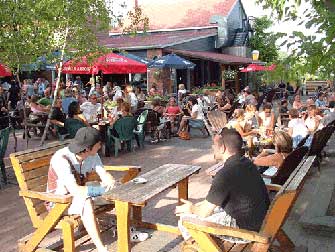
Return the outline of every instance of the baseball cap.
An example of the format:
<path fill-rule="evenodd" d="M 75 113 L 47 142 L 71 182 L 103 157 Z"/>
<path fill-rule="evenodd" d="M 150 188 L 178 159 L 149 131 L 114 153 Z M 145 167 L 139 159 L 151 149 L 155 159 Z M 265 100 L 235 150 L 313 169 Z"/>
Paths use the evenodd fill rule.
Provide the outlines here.
<path fill-rule="evenodd" d="M 69 145 L 68 147 L 71 152 L 76 154 L 82 151 L 91 146 L 92 146 L 101 141 L 101 138 L 100 133 L 97 129 L 90 127 L 83 127 L 78 130 L 73 140 Z"/>

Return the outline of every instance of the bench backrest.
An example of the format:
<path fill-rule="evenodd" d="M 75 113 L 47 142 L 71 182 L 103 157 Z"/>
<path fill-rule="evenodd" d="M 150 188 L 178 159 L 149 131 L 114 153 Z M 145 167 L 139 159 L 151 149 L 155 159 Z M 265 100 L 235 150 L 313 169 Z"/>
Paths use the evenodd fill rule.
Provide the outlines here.
<path fill-rule="evenodd" d="M 207 115 L 209 121 L 212 127 L 213 132 L 214 131 L 218 131 L 225 127 L 225 126 L 227 123 L 226 113 L 222 111 L 217 110 L 215 111 L 209 111 Z"/>
<path fill-rule="evenodd" d="M 311 156 L 302 160 L 298 167 L 293 171 L 291 175 L 281 189 L 277 194 L 273 200 L 270 206 L 266 216 L 263 223 L 260 233 L 270 236 L 273 241 L 277 234 L 280 229 L 285 222 L 290 212 L 290 210 L 293 206 L 297 197 L 300 192 L 305 180 L 306 176 L 312 165 L 316 157 L 315 156 Z"/>
<path fill-rule="evenodd" d="M 313 135 L 312 141 L 308 155 L 310 156 L 315 155 L 319 155 L 325 146 L 334 130 L 333 126 L 326 126 L 320 130 L 316 131 Z"/>
<path fill-rule="evenodd" d="M 48 175 L 48 171 L 51 157 L 56 151 L 68 145 L 70 141 L 66 141 L 62 142 L 57 142 L 46 145 L 42 147 L 27 150 L 10 154 L 11 162 L 21 191 L 30 190 L 32 191 L 45 192 L 46 190 Z M 34 226 L 37 227 L 40 222 L 43 218 L 47 211 L 44 202 L 36 199 L 32 199 L 24 198 L 26 206 Z"/>
<path fill-rule="evenodd" d="M 284 160 L 276 175 L 272 178 L 271 179 L 271 183 L 281 185 L 283 185 L 287 180 L 290 176 L 292 172 L 296 169 L 301 161 L 308 151 L 308 147 L 302 146 L 292 151 Z"/>

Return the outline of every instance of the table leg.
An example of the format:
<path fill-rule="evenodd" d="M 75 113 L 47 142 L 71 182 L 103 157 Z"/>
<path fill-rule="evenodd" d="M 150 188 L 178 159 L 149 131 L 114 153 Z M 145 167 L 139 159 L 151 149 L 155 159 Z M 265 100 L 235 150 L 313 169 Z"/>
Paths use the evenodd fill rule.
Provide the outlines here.
<path fill-rule="evenodd" d="M 178 200 L 179 204 L 183 204 L 181 202 L 181 199 L 183 199 L 187 200 L 188 198 L 188 177 L 182 180 L 178 183 Z"/>
<path fill-rule="evenodd" d="M 142 222 L 142 207 L 140 206 L 134 206 L 132 207 L 133 215 L 133 219 L 136 223 L 137 224 Z"/>
<path fill-rule="evenodd" d="M 118 236 L 117 243 L 117 251 L 120 252 L 130 252 L 131 250 L 130 237 L 130 230 L 129 232 L 130 224 L 130 206 L 128 202 L 116 201 L 115 202 L 116 213 L 117 219 L 117 232 Z"/>

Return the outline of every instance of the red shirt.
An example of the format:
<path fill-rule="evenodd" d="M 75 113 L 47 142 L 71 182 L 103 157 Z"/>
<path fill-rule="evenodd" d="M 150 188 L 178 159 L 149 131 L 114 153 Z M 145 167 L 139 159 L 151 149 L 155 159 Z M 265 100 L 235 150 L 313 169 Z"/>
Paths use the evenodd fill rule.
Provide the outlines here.
<path fill-rule="evenodd" d="M 177 106 L 169 106 L 171 107 L 167 107 L 166 112 L 167 114 L 171 114 L 176 115 L 180 113 L 181 113 L 180 108 Z"/>

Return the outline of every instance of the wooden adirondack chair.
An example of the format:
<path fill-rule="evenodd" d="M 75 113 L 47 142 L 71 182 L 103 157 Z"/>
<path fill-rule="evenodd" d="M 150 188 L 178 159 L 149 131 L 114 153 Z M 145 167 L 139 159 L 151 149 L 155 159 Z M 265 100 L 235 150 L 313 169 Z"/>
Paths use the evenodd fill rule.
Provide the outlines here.
<path fill-rule="evenodd" d="M 283 185 L 290 176 L 293 171 L 294 171 L 308 151 L 308 147 L 303 146 L 293 151 L 287 156 L 279 169 L 271 176 L 269 176 L 262 174 L 262 177 L 271 179 L 271 184 Z"/>
<path fill-rule="evenodd" d="M 222 111 L 217 110 L 215 111 L 209 111 L 207 115 L 209 123 L 210 123 L 211 127 L 210 129 L 211 133 L 216 132 L 217 132 L 223 128 L 224 128 L 227 123 L 227 120 L 226 113 Z"/>
<path fill-rule="evenodd" d="M 286 220 L 293 205 L 301 190 L 305 180 L 306 175 L 314 162 L 315 156 L 311 156 L 302 161 L 298 167 L 294 171 L 284 185 L 276 195 L 270 206 L 260 231 L 258 232 L 224 226 L 217 224 L 193 218 L 185 218 L 183 224 L 187 229 L 196 243 L 194 244 L 184 244 L 182 252 L 208 252 L 243 251 L 264 252 L 269 250 L 269 248 L 278 247 L 278 246 L 274 245 L 274 240 L 279 242 L 279 251 L 289 252 L 294 250 L 294 244 L 283 230 L 282 227 Z M 244 244 L 236 244 L 225 242 L 214 237 L 217 235 L 222 235 L 240 238 L 251 242 Z"/>
<path fill-rule="evenodd" d="M 70 141 L 64 141 L 50 144 L 43 147 L 10 154 L 10 157 L 20 189 L 19 194 L 23 197 L 34 228 L 36 228 L 35 232 L 25 237 L 18 241 L 19 252 L 32 252 L 37 250 L 42 251 L 53 251 L 38 247 L 45 237 L 55 229 L 61 229 L 63 236 L 63 243 L 53 244 L 52 249 L 57 249 L 63 247 L 64 252 L 75 252 L 75 239 L 87 234 L 82 231 L 77 238 L 74 234 L 74 229 L 81 225 L 81 221 L 80 216 L 72 215 L 70 216 L 65 213 L 72 201 L 72 197 L 68 195 L 57 195 L 45 192 L 47 183 L 49 165 L 51 157 L 57 150 L 66 146 Z M 140 167 L 114 166 L 104 166 L 107 171 L 126 171 L 126 175 L 122 178 L 121 182 L 126 182 L 137 176 L 140 170 Z M 111 205 L 96 208 L 96 214 L 102 213 L 110 210 L 114 207 Z M 52 202 L 56 205 L 48 212 L 44 202 Z"/>
<path fill-rule="evenodd" d="M 316 162 L 319 172 L 320 170 L 320 166 L 322 159 L 322 152 L 327 143 L 329 139 L 333 133 L 335 129 L 335 127 L 331 125 L 325 127 L 320 130 L 316 131 L 313 135 L 312 142 L 307 155 L 310 156 L 316 156 Z"/>

